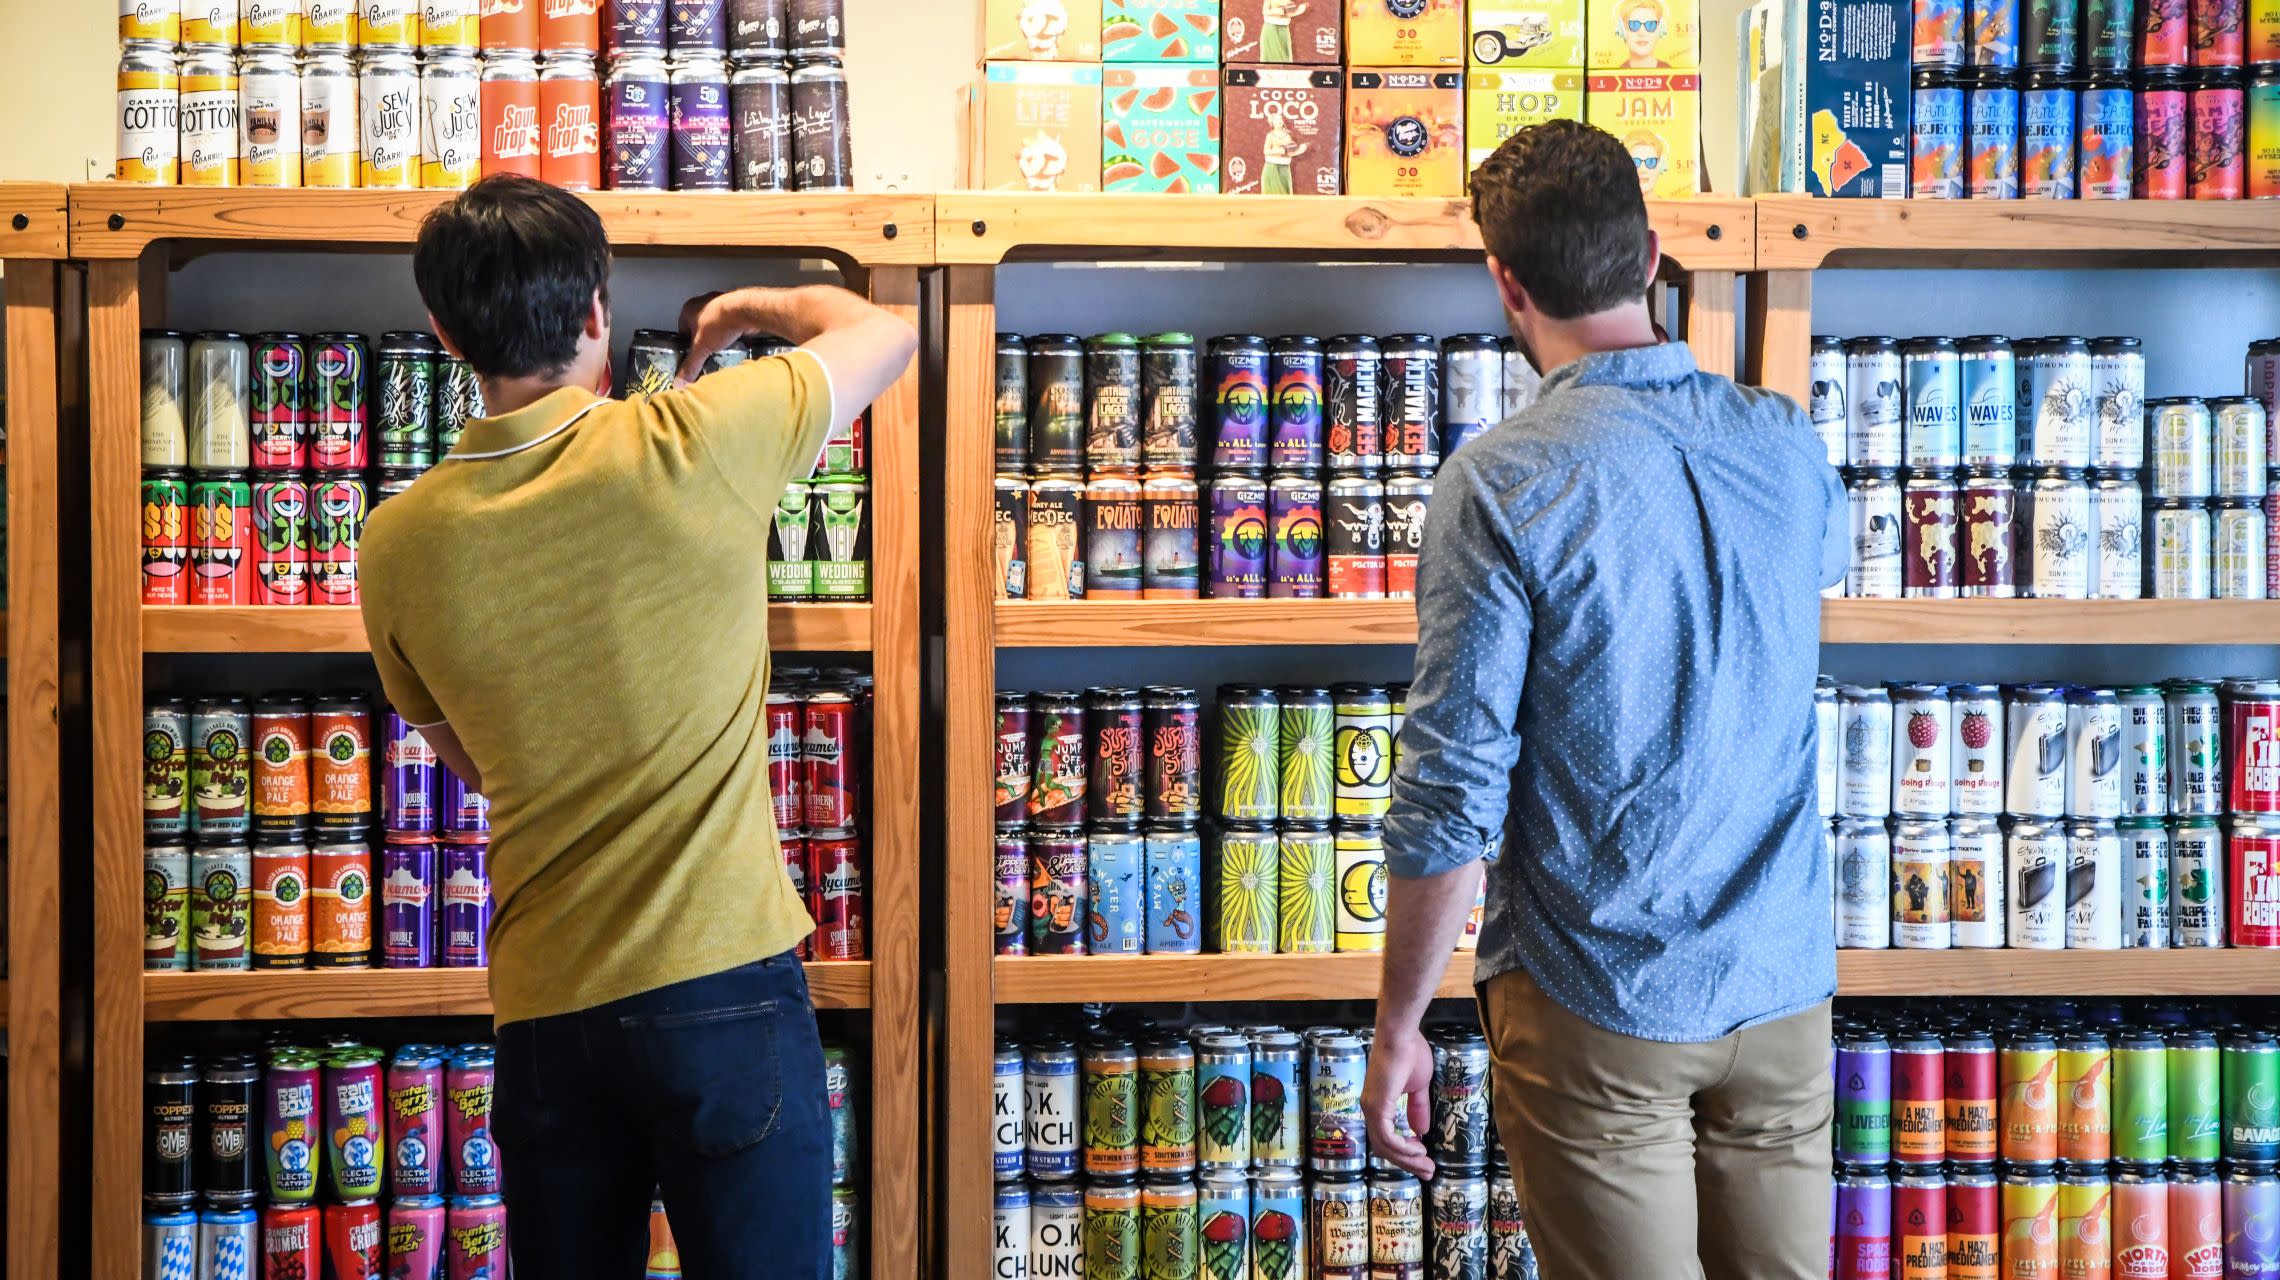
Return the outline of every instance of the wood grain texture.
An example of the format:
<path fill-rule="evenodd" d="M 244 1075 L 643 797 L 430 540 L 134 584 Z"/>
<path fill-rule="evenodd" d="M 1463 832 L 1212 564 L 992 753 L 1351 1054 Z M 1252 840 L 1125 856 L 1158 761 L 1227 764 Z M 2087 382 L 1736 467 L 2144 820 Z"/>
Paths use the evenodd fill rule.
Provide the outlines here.
<path fill-rule="evenodd" d="M 381 1018 L 492 1015 L 486 969 L 386 970 L 388 969 L 263 972 L 147 973 L 141 977 L 145 1017 L 148 1022 Z M 872 1003 L 873 965 L 868 961 L 810 962 L 805 966 L 812 997 L 818 1009 L 865 1009 Z"/>
<path fill-rule="evenodd" d="M 262 242 L 300 246 L 411 244 L 425 215 L 456 193 L 441 191 L 227 189 L 137 186 L 95 182 L 70 187 L 73 255 L 90 259 L 138 257 L 153 242 L 176 240 Z M 766 249 L 836 258 L 848 263 L 922 265 L 934 258 L 932 197 L 891 194 L 657 194 L 598 192 L 583 197 L 601 215 L 612 245 Z"/>
<path fill-rule="evenodd" d="M 946 274 L 948 314 L 943 499 L 945 653 L 943 680 L 945 819 L 944 858 L 945 1069 L 940 1136 L 942 1242 L 938 1264 L 949 1280 L 990 1280 L 992 1228 L 991 1110 L 995 1007 L 992 986 L 994 878 L 992 864 L 995 657 L 992 631 L 994 391 L 994 273 L 986 268 L 951 268 Z"/>
<path fill-rule="evenodd" d="M 1078 259 L 1132 251 L 1170 257 L 1333 257 L 1372 260 L 1479 254 L 1482 244 L 1467 201 L 1429 198 L 1059 194 L 1024 195 L 945 193 L 936 196 L 938 259 L 941 263 L 992 265 L 1011 257 Z M 1749 199 L 1707 199 L 1649 202 L 1650 219 L 1662 238 L 1665 256 L 1687 270 L 1749 270 L 1754 264 L 1755 208 Z"/>
<path fill-rule="evenodd" d="M 61 951 L 57 934 L 61 895 L 61 769 L 58 712 L 61 671 L 58 606 L 59 382 L 71 375 L 58 355 L 63 295 L 59 268 L 49 260 L 16 259 L 5 264 L 7 421 L 7 583 L 11 607 L 6 613 L 7 961 L 4 1007 L 8 1033 L 6 1263 L 8 1280 L 55 1276 L 60 1238 L 60 1190 L 56 1172 L 61 1145 Z M 13 251 L 0 232 L 0 252 Z"/>
<path fill-rule="evenodd" d="M 1743 381 L 1785 394 L 1804 407 L 1810 403 L 1810 360 L 1812 276 L 1808 271 L 1787 270 L 1754 273 L 1748 279 L 1746 354 Z"/>
<path fill-rule="evenodd" d="M 139 1273 L 139 1234 L 126 1226 L 139 1221 L 143 1007 L 140 771 L 143 681 L 140 604 L 140 297 L 138 265 L 130 259 L 91 263 L 88 272 L 89 345 L 90 685 L 94 771 L 92 809 L 93 1001 L 91 1102 L 95 1119 L 92 1156 L 91 1259 L 94 1280 L 134 1280 Z"/>
<path fill-rule="evenodd" d="M 1173 1002 L 1374 1000 L 1378 994 L 1382 959 L 1376 952 L 1327 955 L 1199 955 L 998 957 L 993 964 L 998 1001 L 1008 1004 L 1076 1003 L 1094 1001 Z M 1471 953 L 1455 952 L 1437 988 L 1437 998 L 1463 998 L 1471 996 Z"/>
<path fill-rule="evenodd" d="M 1737 360 L 1737 274 L 1732 271 L 1696 270 L 1687 278 L 1685 288 L 1686 306 L 1685 339 L 1702 371 L 1730 377 L 1735 373 Z"/>
<path fill-rule="evenodd" d="M 69 257 L 67 188 L 62 184 L 39 182 L 0 182 L 0 260 L 54 260 Z"/>
<path fill-rule="evenodd" d="M 147 653 L 368 653 L 369 647 L 358 608 L 334 606 L 242 606 L 236 607 L 146 606 L 142 608 L 142 650 Z M 771 603 L 768 612 L 771 648 L 778 652 L 865 652 L 871 648 L 875 608 L 869 604 Z"/>
<path fill-rule="evenodd" d="M 1825 643 L 1888 644 L 2225 644 L 2268 645 L 2280 642 L 2280 601 L 1834 600 L 1824 603 L 1823 639 Z"/>
<path fill-rule="evenodd" d="M 2280 210 L 2255 201 L 1933 201 L 1827 200 L 1796 196 L 1758 198 L 1756 270 L 1814 269 L 1827 265 L 1888 265 L 1939 253 L 1943 261 L 1998 265 L 2027 265 L 2023 259 L 2049 260 L 2096 254 L 2149 255 L 2174 265 L 2194 265 L 2193 256 L 2213 262 L 2243 255 L 2280 255 Z"/>
<path fill-rule="evenodd" d="M 871 984 L 869 1263 L 877 1280 L 916 1280 L 919 1271 L 921 1187 L 918 1147 L 921 1077 L 919 1033 L 920 952 L 920 744 L 922 733 L 920 674 L 920 366 L 916 360 L 872 408 L 873 585 L 869 635 L 875 679 L 871 744 L 873 850 L 868 875 Z M 918 270 L 896 266 L 868 271 L 871 300 L 917 327 L 921 319 Z"/>
<path fill-rule="evenodd" d="M 997 646 L 1005 648 L 1146 646 L 1414 644 L 1416 640 L 1415 608 L 1411 600 L 1181 600 L 1173 601 L 996 602 L 993 608 Z"/>

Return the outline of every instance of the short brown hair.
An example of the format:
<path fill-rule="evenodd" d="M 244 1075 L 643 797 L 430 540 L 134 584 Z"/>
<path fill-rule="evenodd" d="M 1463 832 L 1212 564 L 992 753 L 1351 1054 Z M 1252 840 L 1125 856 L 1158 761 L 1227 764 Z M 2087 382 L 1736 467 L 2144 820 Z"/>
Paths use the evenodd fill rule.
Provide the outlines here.
<path fill-rule="evenodd" d="M 1597 127 L 1562 119 L 1524 128 L 1505 141 L 1472 174 L 1473 211 L 1487 250 L 1509 269 L 1534 302 L 1553 318 L 1571 319 L 1640 299 L 1644 289 L 1649 222 L 1635 163 L 1620 141 Z"/>

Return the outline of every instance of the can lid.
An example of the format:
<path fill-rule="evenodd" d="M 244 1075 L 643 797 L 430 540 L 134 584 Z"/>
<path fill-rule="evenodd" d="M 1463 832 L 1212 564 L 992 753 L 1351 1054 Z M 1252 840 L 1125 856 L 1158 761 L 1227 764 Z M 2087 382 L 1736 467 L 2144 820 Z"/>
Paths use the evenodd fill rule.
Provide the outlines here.
<path fill-rule="evenodd" d="M 1913 74 L 1912 81 L 1913 87 L 1919 90 L 1933 88 L 1959 88 L 1961 83 L 1954 69 L 1939 67 L 1917 68 Z"/>
<path fill-rule="evenodd" d="M 1180 348 L 1192 348 L 1195 344 L 1195 339 L 1192 333 L 1176 331 L 1167 331 L 1143 336 L 1140 340 L 1145 347 Z"/>
<path fill-rule="evenodd" d="M 1117 331 L 1095 334 L 1083 340 L 1086 347 L 1137 347 L 1138 339 L 1130 333 Z"/>
<path fill-rule="evenodd" d="M 1881 335 L 1856 336 L 1843 341 L 1847 351 L 1856 351 L 1879 350 L 1898 347 L 1897 340 L 1893 337 Z"/>

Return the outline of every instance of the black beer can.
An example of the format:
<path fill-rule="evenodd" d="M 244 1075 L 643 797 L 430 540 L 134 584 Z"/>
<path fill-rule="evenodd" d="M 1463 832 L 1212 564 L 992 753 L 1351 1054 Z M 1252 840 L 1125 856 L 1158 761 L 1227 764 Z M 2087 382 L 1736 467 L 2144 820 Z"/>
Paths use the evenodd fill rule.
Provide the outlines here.
<path fill-rule="evenodd" d="M 1128 688 L 1092 688 L 1086 694 L 1087 767 L 1086 816 L 1092 825 L 1117 829 L 1137 829 L 1144 814 L 1144 779 L 1146 775 L 1142 703 L 1139 690 Z"/>
<path fill-rule="evenodd" d="M 1325 448 L 1328 467 L 1334 471 L 1370 472 L 1383 466 L 1384 438 L 1382 404 L 1383 371 L 1381 350 L 1375 338 L 1362 335 L 1341 335 L 1330 340 L 1325 350 L 1324 379 Z"/>
<path fill-rule="evenodd" d="M 1141 359 L 1137 340 L 1128 333 L 1107 333 L 1087 339 L 1084 344 L 1085 398 L 1085 460 L 1093 472 L 1137 474 L 1141 464 Z"/>
<path fill-rule="evenodd" d="M 1193 474 L 1197 461 L 1196 415 L 1197 361 L 1193 334 L 1181 332 L 1151 334 L 1141 339 L 1142 433 L 1142 461 L 1151 471 Z"/>
<path fill-rule="evenodd" d="M 1085 462 L 1084 348 L 1075 335 L 1053 334 L 1035 336 L 1028 342 L 1028 463 L 1033 474 L 1080 474 Z"/>
<path fill-rule="evenodd" d="M 1425 335 L 1401 335 L 1384 340 L 1384 465 L 1390 468 L 1430 473 L 1439 466 L 1442 413 L 1440 352 L 1433 338 Z"/>
<path fill-rule="evenodd" d="M 643 329 L 635 332 L 629 345 L 625 372 L 621 380 L 621 397 L 656 394 L 673 388 L 686 351 L 678 335 L 669 331 Z"/>
<path fill-rule="evenodd" d="M 443 359 L 441 347 L 433 337 L 419 332 L 391 332 L 383 334 L 374 352 L 378 389 L 374 432 L 377 439 L 378 464 L 394 466 L 431 466 L 435 457 L 435 405 L 438 363 Z"/>
<path fill-rule="evenodd" d="M 472 367 L 464 361 L 446 357 L 438 363 L 433 409 L 435 453 L 438 458 L 448 454 L 456 445 L 467 422 L 486 416 L 486 409 L 479 379 Z"/>
<path fill-rule="evenodd" d="M 802 192 L 845 191 L 853 189 L 852 161 L 848 121 L 848 93 L 845 71 L 837 59 L 795 62 L 790 78 L 795 187 Z"/>
<path fill-rule="evenodd" d="M 1201 814 L 1201 772 L 1200 701 L 1194 688 L 1178 686 L 1151 686 L 1144 690 L 1144 759 L 1149 774 L 1145 800 L 1148 818 L 1161 821 L 1194 822 Z"/>
<path fill-rule="evenodd" d="M 264 1120 L 257 1103 L 258 1064 L 251 1053 L 226 1053 L 207 1059 L 198 1088 L 199 1125 L 201 1130 L 200 1189 L 210 1203 L 233 1206 L 251 1203 L 262 1186 L 261 1143 L 259 1128 Z"/>
<path fill-rule="evenodd" d="M 142 1161 L 144 1201 L 149 1207 L 187 1207 L 195 1199 L 197 1162 L 193 1139 L 197 1126 L 197 1089 L 199 1074 L 197 1059 L 189 1055 L 157 1053 L 146 1056 L 144 1094 L 146 1146 Z"/>
<path fill-rule="evenodd" d="M 1028 348 L 1017 334 L 999 333 L 996 337 L 995 362 L 995 468 L 1002 474 L 1016 474 L 1026 470 L 1029 458 Z"/>

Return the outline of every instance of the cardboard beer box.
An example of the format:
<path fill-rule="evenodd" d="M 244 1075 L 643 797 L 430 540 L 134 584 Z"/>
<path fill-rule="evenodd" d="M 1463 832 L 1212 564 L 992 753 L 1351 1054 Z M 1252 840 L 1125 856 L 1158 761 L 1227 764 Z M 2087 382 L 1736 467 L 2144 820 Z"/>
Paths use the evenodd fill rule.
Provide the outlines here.
<path fill-rule="evenodd" d="M 1562 69 L 1583 67 L 1585 60 L 1585 0 L 1474 0 L 1470 7 L 1468 48 L 1471 66 Z"/>
<path fill-rule="evenodd" d="M 984 190 L 1036 192 L 1100 190 L 1102 69 L 1098 64 L 1037 62 L 999 62 L 986 65 L 983 92 L 983 152 L 977 185 Z"/>
<path fill-rule="evenodd" d="M 1429 196 L 1455 198 L 1464 195 L 1467 173 L 1463 125 L 1464 93 L 1462 72 L 1394 68 L 1356 69 L 1347 72 L 1346 117 L 1346 185 L 1348 194 L 1366 196 Z"/>
<path fill-rule="evenodd" d="M 1285 194 L 1338 195 L 1342 189 L 1343 76 L 1335 69 L 1286 66 L 1230 66 L 1223 73 L 1223 134 L 1222 189 L 1226 194 Z"/>
<path fill-rule="evenodd" d="M 1101 130 L 1102 190 L 1112 192 L 1173 193 L 1217 193 L 1220 189 L 1221 107 L 1217 70 L 1208 67 L 1111 65 L 1105 68 Z"/>
<path fill-rule="evenodd" d="M 1587 0 L 1586 13 L 1587 65 L 1593 69 L 1657 70 L 1698 70 L 1700 66 L 1699 0 Z"/>
<path fill-rule="evenodd" d="M 985 0 L 983 61 L 1016 60 L 1094 62 L 1100 61 L 1101 0 Z"/>
<path fill-rule="evenodd" d="M 1490 71 L 1476 70 L 1467 73 L 1465 110 L 1468 174 L 1518 130 L 1554 119 L 1584 119 L 1585 74 L 1580 68 L 1565 70 Z"/>
<path fill-rule="evenodd" d="M 1280 64 L 1337 65 L 1341 60 L 1341 0 L 1222 0 L 1222 59 L 1229 64 Z"/>
<path fill-rule="evenodd" d="M 1584 120 L 1614 135 L 1631 154 L 1638 171 L 1642 193 L 1649 199 L 1685 198 L 1699 191 L 1699 72 L 1683 72 L 1597 72 L 1589 75 Z"/>
<path fill-rule="evenodd" d="M 1907 198 L 1909 185 L 1911 33 L 1912 7 L 1904 0 L 1764 0 L 1752 25 L 1781 57 L 1769 58 L 1743 114 L 1747 130 L 1743 170 L 1751 194 L 1774 190 L 1843 198 Z"/>
<path fill-rule="evenodd" d="M 1462 66 L 1465 55 L 1465 0 L 1346 0 L 1347 61 L 1351 67 L 1385 68 Z"/>
<path fill-rule="evenodd" d="M 1102 5 L 1101 56 L 1106 63 L 1195 63 L 1216 65 L 1220 60 L 1220 0 L 1105 0 Z"/>

